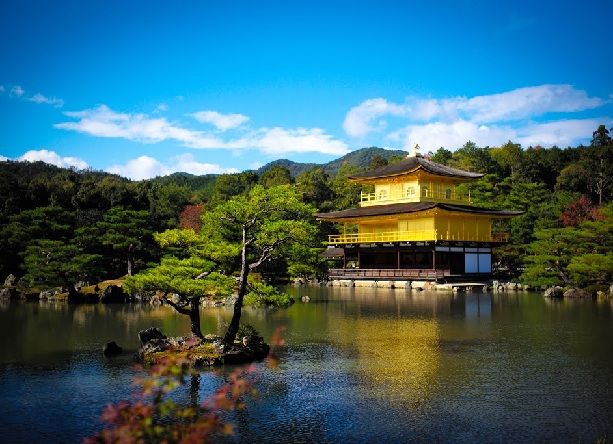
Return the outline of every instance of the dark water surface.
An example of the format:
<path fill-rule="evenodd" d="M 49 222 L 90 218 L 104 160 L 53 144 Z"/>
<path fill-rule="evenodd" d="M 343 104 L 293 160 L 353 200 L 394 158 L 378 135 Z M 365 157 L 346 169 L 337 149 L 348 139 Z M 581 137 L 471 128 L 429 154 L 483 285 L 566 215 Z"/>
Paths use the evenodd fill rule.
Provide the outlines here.
<path fill-rule="evenodd" d="M 258 363 L 257 387 L 261 395 L 233 418 L 237 433 L 230 441 L 243 442 L 593 442 L 601 436 L 613 437 L 613 321 L 611 304 L 588 301 L 549 302 L 536 294 L 481 294 L 413 293 L 402 290 L 333 288 L 302 288 L 289 291 L 311 295 L 311 302 L 275 312 L 246 310 L 244 318 L 268 339 L 277 326 L 286 326 L 286 345 L 281 352 L 281 366 L 275 370 Z M 0 305 L 0 442 L 77 442 L 99 429 L 98 415 L 107 402 L 128 399 L 133 388 L 130 352 L 116 359 L 105 359 L 100 352 L 104 343 L 113 339 L 128 350 L 136 350 L 138 330 L 154 325 L 171 335 L 188 334 L 189 322 L 171 309 L 137 305 L 95 306 L 21 304 Z M 226 308 L 203 309 L 202 331 L 220 333 L 232 314 Z M 201 400 L 223 381 L 225 375 L 204 372 L 198 392 Z M 176 397 L 190 400 L 189 385 L 179 390 Z"/>

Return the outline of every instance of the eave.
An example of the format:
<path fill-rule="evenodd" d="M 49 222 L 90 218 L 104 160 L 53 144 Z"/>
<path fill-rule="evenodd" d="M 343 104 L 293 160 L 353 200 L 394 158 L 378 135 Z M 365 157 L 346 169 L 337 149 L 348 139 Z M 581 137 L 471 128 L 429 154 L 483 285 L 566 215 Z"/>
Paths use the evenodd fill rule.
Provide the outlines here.
<path fill-rule="evenodd" d="M 356 208 L 326 213 L 319 213 L 315 215 L 317 219 L 322 220 L 344 222 L 349 222 L 365 218 L 374 218 L 384 216 L 421 213 L 430 212 L 430 210 L 442 210 L 447 213 L 454 213 L 464 215 L 479 215 L 488 216 L 496 218 L 508 218 L 520 215 L 524 213 L 523 211 L 503 210 L 499 210 L 460 205 L 432 202 L 414 202 L 412 203 L 405 203 L 385 205 L 380 205 Z"/>

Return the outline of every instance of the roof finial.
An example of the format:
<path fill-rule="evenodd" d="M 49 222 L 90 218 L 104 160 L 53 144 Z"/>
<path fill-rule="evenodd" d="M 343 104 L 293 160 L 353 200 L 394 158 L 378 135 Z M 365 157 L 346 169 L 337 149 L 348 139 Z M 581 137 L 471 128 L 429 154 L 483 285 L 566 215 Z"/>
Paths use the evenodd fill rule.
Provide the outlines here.
<path fill-rule="evenodd" d="M 416 143 L 411 152 L 410 157 L 418 157 L 422 155 L 419 152 L 420 148 L 418 144 Z"/>

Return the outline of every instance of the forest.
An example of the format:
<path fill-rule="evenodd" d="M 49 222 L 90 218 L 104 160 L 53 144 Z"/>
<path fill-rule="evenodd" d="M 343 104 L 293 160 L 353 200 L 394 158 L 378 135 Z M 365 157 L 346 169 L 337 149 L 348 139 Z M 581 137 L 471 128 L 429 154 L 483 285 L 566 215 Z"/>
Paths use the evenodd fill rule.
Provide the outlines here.
<path fill-rule="evenodd" d="M 236 196 L 247 196 L 258 184 L 263 190 L 286 184 L 306 205 L 323 212 L 347 208 L 358 205 L 361 187 L 346 180 L 347 176 L 402 159 L 403 152 L 373 148 L 362 149 L 324 165 L 300 164 L 288 161 L 276 161 L 258 170 L 233 174 L 198 176 L 182 173 L 141 181 L 133 181 L 105 172 L 64 169 L 40 162 L 0 161 L 0 278 L 14 273 L 22 287 L 47 288 L 81 281 L 92 282 L 134 274 L 157 265 L 168 252 L 162 249 L 154 234 L 178 228 L 201 230 L 203 217 Z M 510 221 L 511 243 L 496 250 L 495 277 L 518 281 L 535 286 L 572 285 L 595 289 L 609 284 L 613 279 L 613 145 L 609 130 L 602 125 L 593 132 L 591 145 L 563 148 L 523 147 L 510 141 L 499 147 L 480 147 L 470 141 L 454 152 L 444 148 L 422 154 L 436 162 L 465 170 L 487 173 L 482 179 L 468 185 L 474 206 L 522 210 L 525 214 Z M 261 271 L 265 277 L 323 276 L 327 263 L 318 255 L 328 234 L 336 233 L 336 226 L 318 222 L 317 231 L 299 260 L 270 260 Z"/>

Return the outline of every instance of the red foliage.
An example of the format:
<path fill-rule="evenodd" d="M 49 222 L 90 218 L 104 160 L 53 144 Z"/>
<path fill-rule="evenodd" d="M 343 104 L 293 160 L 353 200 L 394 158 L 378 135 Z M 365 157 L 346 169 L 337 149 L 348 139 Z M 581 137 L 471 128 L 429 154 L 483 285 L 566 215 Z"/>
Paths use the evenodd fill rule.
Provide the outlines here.
<path fill-rule="evenodd" d="M 167 358 L 160 361 L 151 368 L 149 375 L 136 381 L 142 388 L 137 392 L 135 401 L 124 401 L 106 406 L 100 418 L 108 426 L 95 435 L 84 440 L 84 444 L 105 443 L 144 443 L 148 442 L 183 443 L 201 443 L 213 441 L 216 436 L 232 434 L 233 430 L 231 425 L 223 421 L 223 412 L 244 408 L 243 396 L 255 393 L 245 375 L 254 371 L 254 366 L 238 369 L 229 376 L 228 381 L 200 405 L 184 407 L 168 399 L 167 395 L 183 383 L 184 379 L 189 373 L 186 362 L 179 359 Z"/>
<path fill-rule="evenodd" d="M 586 196 L 582 196 L 580 199 L 568 205 L 560 217 L 562 224 L 566 227 L 572 226 L 573 227 L 577 226 L 585 221 L 603 220 L 604 217 L 596 206 L 593 205 Z"/>
<path fill-rule="evenodd" d="M 179 215 L 179 222 L 180 228 L 185 229 L 192 229 L 197 232 L 199 232 L 202 226 L 201 219 L 202 214 L 204 210 L 204 205 L 200 204 L 196 204 L 192 205 L 186 205 L 183 209 Z"/>
<path fill-rule="evenodd" d="M 220 387 L 203 402 L 196 405 L 182 406 L 171 400 L 168 395 L 186 381 L 185 377 L 193 374 L 190 369 L 186 360 L 179 358 L 165 358 L 157 361 L 143 377 L 135 378 L 135 383 L 139 388 L 135 395 L 135 401 L 122 401 L 106 406 L 101 416 L 106 427 L 95 435 L 84 440 L 84 444 L 139 443 L 198 443 L 215 442 L 220 436 L 233 434 L 233 426 L 224 421 L 224 413 L 245 408 L 244 400 L 247 395 L 255 396 L 256 392 L 247 376 L 255 371 L 255 365 L 237 369 L 227 377 L 227 382 Z M 273 350 L 285 344 L 281 335 L 283 328 L 278 328 L 271 339 L 273 349 L 267 363 L 274 368 L 280 360 Z"/>

